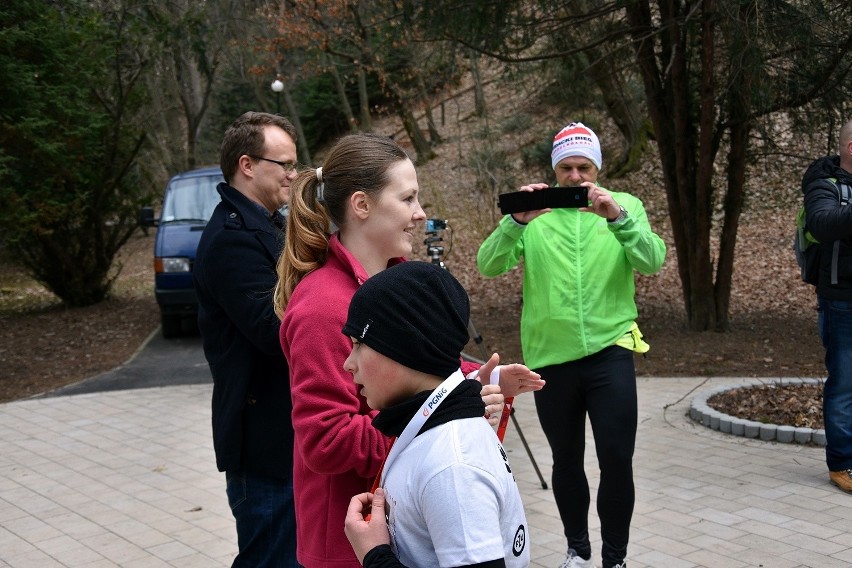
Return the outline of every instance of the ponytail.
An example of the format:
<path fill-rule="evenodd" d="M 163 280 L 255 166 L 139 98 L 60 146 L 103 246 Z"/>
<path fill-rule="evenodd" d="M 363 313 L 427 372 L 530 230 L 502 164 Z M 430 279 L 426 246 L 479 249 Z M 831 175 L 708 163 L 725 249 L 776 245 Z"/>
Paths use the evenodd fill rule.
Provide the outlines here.
<path fill-rule="evenodd" d="M 285 245 L 277 265 L 278 280 L 273 297 L 275 312 L 281 318 L 295 287 L 306 275 L 323 265 L 327 257 L 328 251 L 331 220 L 324 203 L 317 199 L 318 182 L 315 170 L 307 170 L 300 173 L 290 188 L 289 212 L 285 237 Z"/>

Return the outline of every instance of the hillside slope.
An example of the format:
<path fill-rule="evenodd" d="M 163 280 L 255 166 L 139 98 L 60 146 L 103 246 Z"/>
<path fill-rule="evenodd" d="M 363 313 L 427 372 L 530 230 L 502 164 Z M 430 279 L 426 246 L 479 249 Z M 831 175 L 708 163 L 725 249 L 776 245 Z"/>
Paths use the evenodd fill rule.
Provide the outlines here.
<path fill-rule="evenodd" d="M 731 305 L 731 332 L 687 332 L 665 195 L 653 146 L 649 151 L 640 170 L 620 179 L 608 179 L 606 167 L 619 148 L 618 135 L 610 124 L 582 111 L 565 116 L 536 102 L 536 97 L 515 83 L 493 80 L 487 85 L 488 116 L 474 117 L 472 95 L 441 96 L 434 112 L 444 142 L 436 147 L 437 158 L 417 168 L 426 214 L 449 221 L 449 229 L 442 232 L 445 263 L 471 294 L 474 324 L 487 352 L 498 351 L 505 361 L 522 361 L 518 329 L 521 304 L 521 267 L 493 280 L 481 277 L 475 267 L 476 249 L 497 223 L 496 194 L 532 181 L 549 181 L 549 139 L 567 122 L 578 119 L 596 128 L 603 143 L 604 167 L 599 183 L 610 189 L 629 192 L 643 199 L 652 225 L 670 247 L 661 273 L 651 277 L 637 276 L 638 322 L 652 348 L 647 356 L 636 358 L 640 376 L 688 376 L 823 377 L 822 349 L 817 335 L 814 290 L 799 280 L 791 249 L 793 218 L 799 203 L 799 178 L 809 161 L 822 153 L 815 146 L 789 149 L 785 157 L 755 165 L 749 181 L 748 206 L 740 222 Z M 110 300 L 84 309 L 64 309 L 55 298 L 12 266 L 0 266 L 0 402 L 26 397 L 103 372 L 126 361 L 158 325 L 151 261 L 153 235 L 137 234 L 121 252 L 122 271 Z M 407 144 L 395 117 L 377 119 L 375 128 Z M 412 257 L 429 261 L 426 248 L 420 244 Z M 471 344 L 469 351 L 479 356 L 480 350 Z"/>
<path fill-rule="evenodd" d="M 646 357 L 637 359 L 638 372 L 643 375 L 824 376 L 823 354 L 816 327 L 816 303 L 813 288 L 801 282 L 792 252 L 793 219 L 800 202 L 799 180 L 804 169 L 821 151 L 814 146 L 791 148 L 784 159 L 767 159 L 750 173 L 746 210 L 740 220 L 730 312 L 732 328 L 728 333 L 688 333 L 676 257 L 658 159 L 653 143 L 640 169 L 621 179 L 607 178 L 607 161 L 615 159 L 620 147 L 619 133 L 604 119 L 581 112 L 564 116 L 538 103 L 534 94 L 495 80 L 487 85 L 488 117 L 474 117 L 472 95 L 468 93 L 444 103 L 444 111 L 434 113 L 446 117 L 436 159 L 418 167 L 418 177 L 427 214 L 449 220 L 450 229 L 443 234 L 448 251 L 443 260 L 471 294 L 474 323 L 488 350 L 497 350 L 508 360 L 521 360 L 518 327 L 521 305 L 522 268 L 492 280 L 481 277 L 475 267 L 476 249 L 500 219 L 495 195 L 534 181 L 552 182 L 549 160 L 549 140 L 563 126 L 573 120 L 581 120 L 597 129 L 603 146 L 604 164 L 599 182 L 610 189 L 632 193 L 643 200 L 653 227 L 668 245 L 667 259 L 660 273 L 651 277 L 637 275 L 637 300 L 641 328 L 652 347 Z M 399 137 L 399 129 L 394 121 L 378 125 L 387 133 Z M 539 162 L 533 166 L 525 156 L 536 155 L 531 149 L 538 149 Z M 425 247 L 415 252 L 415 257 L 428 261 Z M 488 180 L 495 180 L 506 185 L 490 188 Z M 717 219 L 721 218 L 721 207 L 717 205 Z"/>

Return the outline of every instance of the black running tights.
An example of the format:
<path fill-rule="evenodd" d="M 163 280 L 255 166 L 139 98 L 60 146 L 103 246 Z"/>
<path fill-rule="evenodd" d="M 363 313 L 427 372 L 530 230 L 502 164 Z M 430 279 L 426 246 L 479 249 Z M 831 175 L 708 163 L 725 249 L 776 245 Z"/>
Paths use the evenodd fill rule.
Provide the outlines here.
<path fill-rule="evenodd" d="M 585 558 L 591 553 L 588 531 L 588 514 L 590 502 L 589 484 L 584 469 L 585 427 L 587 414 L 591 425 L 600 473 L 600 480 L 597 495 L 597 510 L 601 526 L 603 567 L 608 567 L 623 562 L 626 554 L 634 502 L 634 491 L 632 463 L 637 425 L 637 397 L 633 352 L 618 346 L 613 346 L 582 359 L 536 369 L 546 381 L 546 387 L 534 393 L 538 417 L 553 454 L 553 470 L 552 483 L 554 495 L 568 541 L 568 546 Z"/>

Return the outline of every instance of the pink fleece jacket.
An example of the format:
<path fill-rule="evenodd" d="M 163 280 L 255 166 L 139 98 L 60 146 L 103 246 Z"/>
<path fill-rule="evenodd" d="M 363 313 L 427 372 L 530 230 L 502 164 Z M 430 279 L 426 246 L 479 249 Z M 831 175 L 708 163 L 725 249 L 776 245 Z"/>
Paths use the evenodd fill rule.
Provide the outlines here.
<path fill-rule="evenodd" d="M 370 409 L 355 387 L 351 374 L 343 370 L 343 364 L 351 350 L 351 340 L 342 333 L 351 299 L 357 289 L 369 276 L 335 234 L 331 236 L 328 257 L 324 265 L 309 274 L 296 286 L 284 313 L 280 330 L 280 342 L 290 367 L 291 394 L 293 403 L 292 419 L 294 430 L 294 488 L 297 525 L 297 558 L 305 568 L 360 568 L 359 564 L 343 530 L 346 509 L 352 496 L 369 490 L 388 449 L 389 440 L 371 425 L 376 412 Z M 478 365 L 463 363 L 462 369 L 466 374 L 476 369 Z M 404 261 L 400 258 L 390 261 L 389 266 Z"/>

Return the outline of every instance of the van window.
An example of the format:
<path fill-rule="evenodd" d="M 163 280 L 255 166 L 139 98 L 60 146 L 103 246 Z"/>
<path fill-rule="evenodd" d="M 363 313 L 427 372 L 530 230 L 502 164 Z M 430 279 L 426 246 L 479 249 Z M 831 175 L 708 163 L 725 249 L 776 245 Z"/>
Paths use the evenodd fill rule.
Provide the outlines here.
<path fill-rule="evenodd" d="M 161 222 L 188 221 L 199 221 L 204 222 L 208 221 L 220 199 L 216 186 L 225 179 L 219 176 L 203 176 L 177 180 L 171 183 L 165 196 L 161 218 Z"/>

